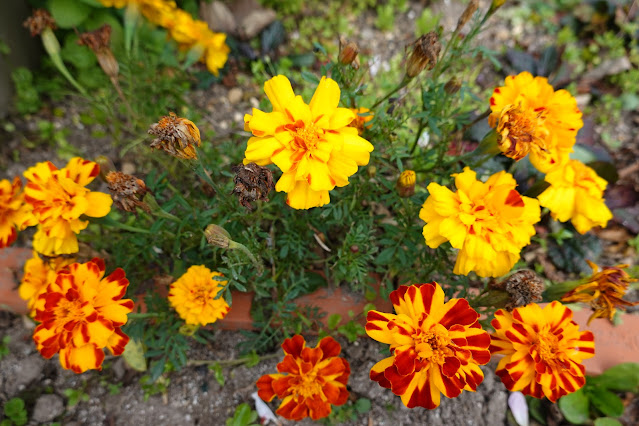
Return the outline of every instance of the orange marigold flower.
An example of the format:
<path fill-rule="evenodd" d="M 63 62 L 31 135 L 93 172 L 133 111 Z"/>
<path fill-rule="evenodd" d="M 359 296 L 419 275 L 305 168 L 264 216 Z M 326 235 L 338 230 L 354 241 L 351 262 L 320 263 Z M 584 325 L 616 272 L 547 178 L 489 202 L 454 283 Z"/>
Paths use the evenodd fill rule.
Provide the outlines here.
<path fill-rule="evenodd" d="M 541 206 L 549 209 L 552 217 L 556 220 L 563 222 L 570 220 L 578 232 L 583 234 L 596 226 L 605 227 L 609 220 L 613 217 L 612 213 L 606 205 L 603 195 L 607 185 L 607 181 L 597 175 L 593 169 L 576 160 L 570 160 L 563 165 L 555 167 L 546 174 L 545 179 L 550 185 L 547 189 L 538 196 Z"/>
<path fill-rule="evenodd" d="M 396 314 L 384 313 L 372 310 L 367 315 L 366 332 L 371 338 L 390 345 L 391 356 L 382 360 L 373 366 L 370 372 L 370 378 L 401 397 L 402 403 L 410 409 L 419 406 L 429 409 L 439 407 L 441 393 L 450 398 L 457 397 L 463 390 L 474 391 L 483 380 L 483 373 L 479 367 L 490 361 L 489 347 L 491 339 L 478 323 L 479 315 L 465 299 L 452 299 L 445 303 L 443 290 L 437 282 L 419 285 L 401 286 L 389 295 Z"/>
<path fill-rule="evenodd" d="M 490 347 L 491 354 L 504 355 L 497 366 L 496 373 L 509 391 L 518 391 L 536 398 L 546 397 L 553 402 L 560 398 L 581 388 L 585 383 L 585 368 L 581 362 L 594 356 L 594 337 L 591 331 L 579 332 L 579 326 L 572 320 L 573 311 L 555 300 L 543 308 L 534 303 L 523 307 L 516 308 L 511 312 L 499 309 L 491 323 L 496 332 L 491 335 L 492 340 Z"/>
<path fill-rule="evenodd" d="M 19 177 L 15 177 L 12 183 L 7 179 L 0 180 L 0 248 L 6 247 L 12 244 L 17 238 L 17 230 L 22 229 L 28 225 L 34 225 L 30 211 L 30 206 L 24 203 L 24 195 L 21 190 L 22 184 Z"/>
<path fill-rule="evenodd" d="M 506 77 L 504 86 L 495 89 L 490 100 L 491 113 L 489 117 L 490 127 L 497 127 L 499 149 L 507 156 L 517 161 L 530 153 L 530 160 L 537 169 L 545 173 L 554 166 L 566 162 L 575 142 L 577 131 L 583 126 L 582 115 L 573 96 L 565 90 L 555 91 L 545 77 L 534 77 L 528 72 L 523 72 L 515 76 Z"/>
<path fill-rule="evenodd" d="M 628 289 L 629 283 L 637 280 L 630 277 L 624 269 L 630 265 L 622 264 L 615 266 L 606 266 L 599 270 L 599 266 L 588 260 L 587 261 L 593 270 L 593 274 L 587 279 L 585 283 L 578 286 L 560 299 L 564 302 L 569 303 L 581 302 L 584 303 L 589 303 L 594 313 L 589 317 L 588 324 L 595 318 L 607 318 L 612 321 L 618 307 L 624 311 L 626 306 L 635 306 L 638 302 L 629 302 L 622 299 Z"/>
<path fill-rule="evenodd" d="M 25 263 L 22 281 L 18 289 L 20 297 L 27 301 L 31 316 L 35 316 L 36 312 L 35 306 L 37 301 L 41 294 L 45 293 L 48 285 L 55 281 L 58 271 L 74 262 L 73 258 L 68 258 L 63 256 L 59 256 L 54 258 L 41 258 L 34 250 L 32 258 Z"/>
<path fill-rule="evenodd" d="M 372 128 L 372 124 L 365 124 L 371 121 L 374 117 L 374 113 L 367 108 L 363 107 L 358 108 L 350 108 L 355 114 L 355 119 L 351 122 L 349 126 L 354 127 L 358 129 L 358 134 L 361 135 L 363 134 L 365 129 L 369 129 Z"/>
<path fill-rule="evenodd" d="M 277 365 L 278 374 L 263 375 L 257 382 L 258 392 L 259 397 L 265 401 L 270 402 L 276 396 L 283 400 L 275 413 L 287 419 L 298 421 L 307 417 L 317 420 L 329 416 L 333 405 L 342 405 L 347 401 L 349 393 L 346 387 L 350 373 L 350 364 L 343 358 L 339 357 L 341 346 L 330 336 L 323 338 L 315 348 L 306 347 L 305 339 L 300 335 L 296 335 L 291 338 L 285 340 L 282 345 L 285 355 L 283 361 Z"/>
<path fill-rule="evenodd" d="M 176 310 L 180 317 L 185 320 L 186 324 L 203 326 L 223 318 L 229 313 L 230 307 L 220 294 L 229 281 L 223 280 L 217 281 L 213 277 L 223 277 L 221 273 L 212 271 L 202 265 L 193 265 L 177 281 L 171 284 L 168 299 L 170 303 Z"/>
<path fill-rule="evenodd" d="M 157 137 L 150 144 L 150 148 L 163 150 L 169 154 L 182 159 L 197 159 L 197 154 L 196 147 L 201 146 L 201 141 L 200 132 L 198 128 L 192 121 L 185 118 L 178 117 L 175 113 L 170 112 L 169 116 L 165 116 L 160 119 L 158 123 L 153 123 L 148 131 L 148 133 Z"/>
<path fill-rule="evenodd" d="M 59 352 L 62 367 L 80 373 L 90 369 L 100 369 L 104 358 L 103 348 L 107 347 L 113 355 L 121 355 L 129 339 L 120 329 L 127 321 L 127 314 L 133 310 L 133 301 L 129 299 L 122 299 L 129 283 L 123 270 L 119 268 L 105 278 L 105 265 L 102 259 L 95 258 L 87 263 L 74 263 L 58 272 L 54 281 L 49 284 L 46 290 L 37 300 L 35 320 L 41 322 L 36 328 L 33 337 L 42 356 L 48 359 Z"/>
<path fill-rule="evenodd" d="M 534 224 L 540 220 L 540 209 L 538 200 L 520 195 L 515 188 L 517 184 L 512 175 L 503 171 L 493 174 L 485 183 L 477 180 L 475 172 L 466 166 L 463 173 L 454 174 L 457 191 L 453 192 L 447 188 L 435 183 L 430 183 L 427 188 L 430 194 L 420 212 L 420 218 L 426 222 L 423 231 L 427 246 L 435 248 L 448 240 L 453 248 L 460 249 L 453 272 L 457 274 L 466 275 L 471 271 L 482 277 L 498 277 L 507 274 L 519 258 L 521 249 L 530 243 L 530 239 L 535 233 Z"/>
<path fill-rule="evenodd" d="M 71 159 L 63 169 L 58 169 L 50 162 L 40 162 L 23 173 L 28 182 L 25 188 L 25 201 L 32 206 L 34 219 L 40 224 L 33 243 L 35 251 L 48 256 L 75 253 L 79 250 L 76 234 L 88 226 L 88 221 L 81 220 L 79 216 L 100 217 L 106 216 L 110 210 L 112 202 L 111 197 L 107 194 L 91 191 L 85 187 L 99 174 L 99 164 L 76 157 Z"/>

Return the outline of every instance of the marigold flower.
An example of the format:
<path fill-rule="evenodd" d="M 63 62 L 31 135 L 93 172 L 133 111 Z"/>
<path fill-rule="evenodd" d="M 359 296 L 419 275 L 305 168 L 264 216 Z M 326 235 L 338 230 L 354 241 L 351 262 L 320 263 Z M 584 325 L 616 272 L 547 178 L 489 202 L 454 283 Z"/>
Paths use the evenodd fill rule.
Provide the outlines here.
<path fill-rule="evenodd" d="M 589 318 L 588 325 L 594 318 L 607 318 L 612 321 L 617 308 L 624 310 L 626 306 L 635 306 L 638 302 L 629 302 L 622 299 L 628 289 L 629 283 L 637 280 L 630 277 L 624 269 L 630 265 L 622 264 L 615 266 L 604 266 L 600 272 L 599 266 L 588 260 L 587 261 L 593 270 L 593 274 L 587 279 L 585 283 L 581 284 L 561 298 L 562 302 L 571 303 L 580 302 L 590 304 L 593 312 Z"/>
<path fill-rule="evenodd" d="M 348 125 L 355 119 L 355 114 L 347 108 L 339 108 L 340 90 L 336 82 L 323 76 L 310 103 L 306 105 L 300 96 L 295 96 L 288 78 L 280 75 L 265 82 L 264 89 L 273 106 L 273 112 L 267 113 L 254 109 L 252 115 L 245 115 L 245 130 L 253 132 L 253 136 L 249 140 L 245 154 L 244 165 L 253 162 L 262 166 L 274 163 L 284 172 L 276 185 L 276 191 L 288 193 L 287 204 L 296 209 L 306 209 L 324 205 L 330 202 L 329 193 L 335 186 L 341 187 L 349 184 L 348 178 L 356 172 L 358 167 L 368 164 L 373 145 L 358 135 L 358 130 Z"/>
<path fill-rule="evenodd" d="M 583 234 L 596 226 L 605 227 L 609 220 L 613 217 L 612 213 L 606 205 L 603 196 L 607 183 L 603 178 L 599 177 L 595 171 L 577 160 L 569 160 L 565 165 L 554 168 L 546 174 L 545 179 L 551 186 L 538 196 L 541 206 L 546 207 L 550 210 L 551 216 L 556 220 L 563 222 L 570 220 L 578 232 Z"/>
<path fill-rule="evenodd" d="M 504 310 L 497 311 L 491 323 L 496 332 L 491 335 L 490 353 L 504 355 L 497 367 L 496 372 L 508 390 L 513 392 L 518 391 L 536 398 L 546 397 L 554 403 L 561 397 L 580 389 L 585 383 L 585 367 L 580 363 L 585 359 L 594 357 L 594 337 L 591 331 L 580 332 L 577 324 L 572 320 L 573 312 L 561 303 L 555 301 L 542 308 L 535 303 L 514 309 L 512 313 Z"/>
<path fill-rule="evenodd" d="M 75 253 L 79 250 L 76 234 L 88 226 L 88 221 L 80 220 L 80 216 L 85 215 L 91 217 L 103 217 L 110 211 L 112 200 L 108 194 L 93 192 L 85 188 L 99 173 L 99 164 L 77 157 L 71 159 L 63 169 L 58 169 L 50 162 L 41 162 L 25 171 L 24 175 L 28 181 L 24 193 L 24 200 L 32 206 L 33 215 L 39 224 L 38 230 L 34 238 L 33 246 L 36 251 L 47 256 Z"/>
<path fill-rule="evenodd" d="M 365 129 L 370 129 L 372 126 L 372 124 L 366 124 L 374 118 L 374 113 L 367 108 L 364 107 L 352 108 L 351 109 L 356 115 L 354 120 L 350 123 L 350 127 L 354 127 L 358 129 L 358 134 L 362 135 Z"/>
<path fill-rule="evenodd" d="M 490 127 L 497 127 L 499 148 L 505 155 L 517 161 L 530 153 L 530 160 L 537 169 L 544 173 L 554 166 L 568 161 L 568 154 L 572 152 L 578 130 L 583 126 L 582 115 L 573 96 L 565 90 L 555 91 L 545 77 L 534 77 L 528 72 L 523 72 L 515 76 L 506 77 L 504 86 L 495 89 L 490 100 L 491 113 L 489 117 Z"/>
<path fill-rule="evenodd" d="M 400 197 L 409 197 L 415 194 L 416 175 L 413 170 L 404 170 L 400 175 L 396 183 L 396 187 Z"/>
<path fill-rule="evenodd" d="M 283 361 L 277 365 L 278 374 L 263 375 L 256 383 L 259 397 L 268 403 L 276 397 L 283 399 L 276 413 L 286 419 L 298 421 L 307 417 L 316 420 L 329 416 L 332 410 L 332 405 L 343 405 L 347 401 L 349 393 L 346 387 L 350 373 L 350 364 L 343 358 L 339 357 L 341 346 L 331 336 L 324 337 L 315 348 L 306 347 L 305 339 L 300 335 L 296 335 L 291 338 L 285 340 L 282 345 L 285 355 Z"/>
<path fill-rule="evenodd" d="M 35 320 L 41 322 L 36 328 L 33 337 L 42 356 L 48 359 L 59 352 L 62 367 L 80 373 L 90 369 L 100 369 L 104 358 L 103 348 L 107 347 L 113 355 L 121 355 L 129 339 L 120 329 L 127 322 L 127 314 L 133 310 L 133 301 L 129 299 L 122 299 L 129 283 L 120 267 L 108 276 L 104 278 L 105 266 L 103 259 L 95 258 L 87 263 L 74 263 L 58 272 L 55 279 L 37 299 Z"/>
<path fill-rule="evenodd" d="M 179 315 L 188 325 L 199 325 L 203 326 L 223 318 L 229 313 L 230 307 L 220 294 L 229 281 L 223 280 L 217 281 L 213 277 L 223 277 L 221 273 L 212 271 L 202 265 L 193 265 L 178 280 L 171 284 L 168 299 Z"/>
<path fill-rule="evenodd" d="M 178 8 L 174 1 L 164 0 L 142 0 L 139 4 L 140 13 L 152 23 L 163 27 L 167 27 L 171 25 L 175 12 Z"/>
<path fill-rule="evenodd" d="M 479 314 L 469 306 L 467 300 L 454 298 L 445 303 L 445 295 L 440 285 L 434 282 L 421 285 L 401 286 L 389 295 L 396 314 L 384 313 L 372 310 L 367 313 L 366 333 L 375 340 L 390 345 L 391 356 L 382 360 L 373 366 L 370 372 L 370 378 L 400 397 L 405 406 L 412 408 L 419 406 L 429 409 L 439 406 L 442 392 L 448 398 L 458 397 L 463 390 L 474 391 L 483 380 L 483 373 L 479 367 L 489 362 L 490 358 L 489 348 L 490 338 L 487 332 L 482 330 L 478 322 Z"/>
<path fill-rule="evenodd" d="M 21 190 L 22 184 L 19 177 L 15 177 L 12 183 L 7 179 L 0 180 L 0 249 L 10 245 L 17 239 L 17 231 L 29 225 L 35 224 L 30 213 L 30 206 L 24 203 L 24 195 Z"/>
<path fill-rule="evenodd" d="M 179 117 L 174 113 L 170 111 L 169 116 L 165 116 L 160 119 L 158 123 L 153 123 L 147 133 L 157 136 L 150 144 L 150 148 L 163 150 L 169 154 L 179 158 L 188 159 L 193 159 L 197 158 L 197 153 L 196 148 L 201 145 L 200 131 L 194 123 L 188 119 Z"/>
<path fill-rule="evenodd" d="M 24 266 L 24 274 L 20 285 L 18 291 L 21 298 L 27 301 L 31 317 L 35 316 L 36 312 L 35 306 L 37 301 L 41 294 L 45 293 L 48 285 L 55 281 L 58 272 L 65 267 L 74 262 L 74 259 L 64 256 L 59 256 L 51 258 L 41 258 L 34 250 L 32 259 L 27 260 Z"/>
<path fill-rule="evenodd" d="M 431 183 L 427 188 L 430 194 L 420 212 L 420 218 L 426 222 L 423 231 L 427 246 L 434 248 L 449 240 L 453 248 L 460 249 L 453 272 L 457 274 L 465 275 L 474 270 L 481 277 L 498 277 L 507 273 L 519 258 L 521 249 L 528 244 L 535 233 L 534 224 L 540 220 L 540 209 L 538 200 L 520 195 L 515 188 L 517 184 L 512 175 L 503 171 L 494 174 L 484 183 L 476 179 L 476 173 L 466 167 L 463 173 L 454 174 L 457 193 L 436 183 Z"/>

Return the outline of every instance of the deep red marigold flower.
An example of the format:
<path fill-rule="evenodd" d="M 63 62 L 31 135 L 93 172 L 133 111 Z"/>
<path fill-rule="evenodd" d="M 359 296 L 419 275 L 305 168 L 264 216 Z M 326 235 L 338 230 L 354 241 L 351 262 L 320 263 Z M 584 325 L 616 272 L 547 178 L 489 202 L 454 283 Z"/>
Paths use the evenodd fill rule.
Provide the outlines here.
<path fill-rule="evenodd" d="M 276 396 L 283 400 L 275 413 L 287 419 L 298 421 L 306 417 L 316 420 L 326 417 L 331 413 L 332 405 L 342 405 L 347 401 L 349 393 L 346 387 L 350 373 L 350 364 L 343 358 L 339 357 L 341 346 L 330 336 L 322 339 L 315 348 L 306 347 L 305 339 L 300 335 L 296 335 L 284 341 L 282 348 L 286 354 L 282 362 L 277 365 L 278 374 L 263 375 L 257 382 L 258 392 L 259 397 L 265 401 L 270 402 Z"/>
<path fill-rule="evenodd" d="M 60 353 L 60 361 L 63 368 L 72 370 L 76 373 L 81 373 L 89 369 L 100 369 L 104 358 L 103 348 L 107 347 L 115 355 L 121 355 L 130 338 L 121 331 L 121 326 L 127 322 L 127 314 L 132 311 L 133 303 L 132 299 L 122 299 L 129 283 L 120 267 L 104 279 L 105 265 L 102 259 L 95 258 L 87 263 L 74 263 L 58 272 L 56 278 L 39 297 L 36 303 L 36 311 L 35 320 L 41 322 L 36 328 L 33 337 L 39 350 L 43 357 L 49 359 L 56 353 Z"/>
<path fill-rule="evenodd" d="M 497 311 L 491 323 L 495 329 L 490 348 L 491 353 L 505 355 L 497 365 L 496 373 L 509 391 L 520 391 L 524 394 L 537 398 L 547 397 L 550 401 L 555 402 L 561 397 L 580 389 L 585 383 L 585 368 L 581 363 L 583 359 L 594 357 L 594 337 L 591 331 L 580 332 L 577 324 L 572 320 L 573 312 L 561 303 L 555 301 L 542 308 L 535 303 L 514 309 L 512 313 L 504 310 Z"/>
<path fill-rule="evenodd" d="M 373 366 L 370 373 L 370 378 L 400 397 L 408 408 L 421 407 L 433 409 L 439 405 L 441 393 L 450 398 L 457 397 L 463 390 L 474 391 L 483 380 L 483 371 L 478 367 L 490 361 L 490 338 L 487 332 L 482 330 L 478 322 L 479 315 L 465 299 L 452 299 L 445 303 L 443 290 L 437 282 L 419 285 L 401 286 L 389 295 L 397 314 L 384 313 L 372 310 L 367 315 L 366 332 L 371 338 L 390 345 L 391 356 L 382 360 Z"/>

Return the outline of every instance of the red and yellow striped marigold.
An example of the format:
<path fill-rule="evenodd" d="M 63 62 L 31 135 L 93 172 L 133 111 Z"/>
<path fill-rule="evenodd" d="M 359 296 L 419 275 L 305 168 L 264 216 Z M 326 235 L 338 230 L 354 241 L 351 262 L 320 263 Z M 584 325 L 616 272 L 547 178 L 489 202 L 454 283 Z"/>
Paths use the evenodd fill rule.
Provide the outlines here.
<path fill-rule="evenodd" d="M 7 179 L 0 180 L 0 249 L 10 245 L 17 239 L 17 230 L 22 229 L 26 226 L 32 225 L 36 223 L 28 223 L 31 217 L 30 212 L 30 206 L 25 204 L 23 193 L 21 190 L 22 184 L 19 177 L 15 177 L 12 183 Z"/>
<path fill-rule="evenodd" d="M 35 320 L 41 323 L 36 327 L 33 337 L 42 356 L 48 359 L 59 352 L 62 367 L 80 373 L 90 369 L 100 369 L 104 358 L 103 348 L 107 347 L 113 355 L 121 355 L 129 339 L 121 330 L 127 319 L 127 314 L 132 311 L 133 303 L 132 299 L 122 299 L 129 283 L 123 270 L 119 268 L 104 279 L 105 265 L 102 259 L 95 258 L 87 263 L 75 263 L 58 272 L 54 282 L 49 284 L 46 291 L 37 299 Z"/>
<path fill-rule="evenodd" d="M 257 382 L 258 392 L 259 397 L 268 402 L 276 397 L 283 399 L 276 413 L 286 419 L 298 421 L 307 417 L 317 420 L 326 417 L 331 413 L 332 405 L 342 405 L 347 401 L 349 393 L 346 387 L 350 373 L 350 364 L 343 358 L 339 357 L 341 346 L 330 336 L 322 339 L 315 348 L 306 347 L 305 339 L 300 335 L 296 335 L 284 341 L 282 348 L 286 354 L 282 362 L 277 365 L 278 374 L 263 375 Z"/>
<path fill-rule="evenodd" d="M 41 258 L 34 250 L 33 257 L 26 262 L 24 268 L 24 274 L 20 285 L 18 289 L 20 297 L 27 301 L 31 316 L 35 316 L 36 312 L 35 306 L 38 299 L 46 291 L 49 284 L 56 280 L 57 272 L 75 261 L 71 258 L 61 256 L 53 258 Z"/>
<path fill-rule="evenodd" d="M 515 309 L 511 312 L 500 310 L 496 312 L 491 324 L 495 329 L 490 348 L 491 353 L 504 355 L 497 366 L 496 373 L 509 391 L 520 391 L 524 394 L 537 398 L 547 397 L 550 401 L 555 402 L 561 397 L 580 389 L 585 383 L 585 368 L 581 362 L 594 356 L 594 337 L 591 331 L 579 331 L 578 325 L 572 320 L 573 311 L 555 300 L 543 308 L 534 303 Z"/>
<path fill-rule="evenodd" d="M 478 367 L 490 361 L 490 338 L 487 332 L 482 330 L 478 322 L 479 315 L 465 299 L 454 299 L 444 302 L 444 292 L 437 282 L 419 285 L 401 286 L 389 295 L 397 314 L 384 313 L 372 310 L 367 315 L 366 332 L 371 338 L 390 345 L 391 356 L 382 360 L 373 366 L 369 377 L 398 396 L 408 408 L 421 407 L 433 409 L 440 405 L 441 392 L 448 398 L 458 397 L 463 390 L 474 391 L 483 380 L 483 371 Z"/>

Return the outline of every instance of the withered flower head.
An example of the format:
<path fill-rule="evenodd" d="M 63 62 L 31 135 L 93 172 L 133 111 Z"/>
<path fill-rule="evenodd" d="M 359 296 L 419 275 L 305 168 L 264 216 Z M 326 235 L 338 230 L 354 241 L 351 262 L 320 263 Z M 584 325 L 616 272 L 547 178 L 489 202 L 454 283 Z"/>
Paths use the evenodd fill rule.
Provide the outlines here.
<path fill-rule="evenodd" d="M 458 20 L 457 26 L 455 31 L 458 31 L 465 26 L 465 25 L 470 19 L 478 8 L 479 4 L 479 0 L 471 0 L 466 8 Z"/>
<path fill-rule="evenodd" d="M 44 9 L 37 9 L 33 11 L 33 15 L 26 19 L 22 25 L 29 30 L 32 36 L 40 35 L 45 28 L 56 29 L 55 21 L 49 12 Z"/>
<path fill-rule="evenodd" d="M 407 61 L 406 74 L 409 78 L 413 78 L 425 69 L 431 69 L 436 65 L 441 48 L 436 32 L 432 31 L 422 36 L 413 43 L 412 44 L 412 50 Z"/>
<path fill-rule="evenodd" d="M 615 266 L 606 266 L 599 270 L 599 266 L 589 261 L 587 261 L 593 270 L 593 274 L 589 277 L 585 283 L 580 285 L 562 297 L 561 301 L 570 303 L 577 302 L 589 303 L 594 312 L 589 318 L 588 323 L 597 318 L 607 318 L 612 321 L 617 308 L 624 310 L 628 306 L 635 306 L 638 302 L 629 302 L 622 299 L 628 289 L 629 283 L 638 281 L 630 277 L 624 269 L 628 267 L 627 263 Z"/>
<path fill-rule="evenodd" d="M 497 140 L 500 150 L 508 157 L 518 161 L 527 155 L 531 150 L 535 152 L 547 152 L 545 141 L 547 137 L 548 133 L 543 124 L 544 119 L 543 115 L 543 111 L 536 111 L 523 108 L 519 105 L 512 104 L 504 108 L 500 115 L 497 127 Z"/>
<path fill-rule="evenodd" d="M 191 121 L 187 119 L 179 117 L 174 113 L 170 111 L 169 116 L 162 117 L 159 122 L 151 125 L 148 133 L 157 137 L 150 144 L 151 148 L 163 150 L 169 154 L 179 158 L 188 159 L 194 159 L 198 157 L 195 148 L 201 146 L 200 132 L 196 125 Z"/>
<path fill-rule="evenodd" d="M 235 186 L 231 193 L 238 195 L 240 204 L 249 210 L 253 210 L 252 202 L 259 200 L 269 202 L 268 193 L 275 188 L 272 173 L 267 167 L 260 166 L 255 163 L 250 163 L 245 165 L 241 164 L 233 167 L 232 170 L 235 174 L 234 180 Z"/>
<path fill-rule="evenodd" d="M 358 55 L 359 51 L 359 47 L 355 42 L 351 41 L 346 41 L 344 38 L 340 37 L 340 51 L 338 57 L 339 62 L 344 65 L 349 65 L 353 63 L 356 59 Z"/>
<path fill-rule="evenodd" d="M 448 94 L 454 94 L 458 92 L 460 90 L 461 86 L 461 82 L 456 77 L 452 77 L 444 86 L 444 91 Z"/>
<path fill-rule="evenodd" d="M 145 212 L 150 213 L 151 209 L 146 203 L 142 201 L 146 193 L 151 191 L 146 186 L 143 180 L 139 179 L 134 176 L 115 171 L 111 171 L 106 176 L 106 180 L 114 202 L 116 207 L 127 212 L 136 213 L 136 207 L 142 208 Z"/>
<path fill-rule="evenodd" d="M 514 273 L 502 282 L 491 284 L 493 288 L 506 291 L 509 295 L 509 300 L 505 306 L 506 310 L 511 311 L 516 308 L 525 306 L 532 303 L 540 302 L 542 299 L 542 294 L 544 290 L 544 282 L 531 270 L 522 270 Z"/>
<path fill-rule="evenodd" d="M 110 77 L 117 77 L 119 70 L 119 66 L 109 46 L 111 31 L 111 25 L 105 24 L 97 30 L 80 34 L 77 43 L 88 47 L 94 52 L 103 71 Z"/>
<path fill-rule="evenodd" d="M 218 225 L 213 224 L 206 226 L 204 233 L 208 243 L 214 246 L 226 249 L 230 247 L 232 241 L 229 233 L 225 229 Z"/>

